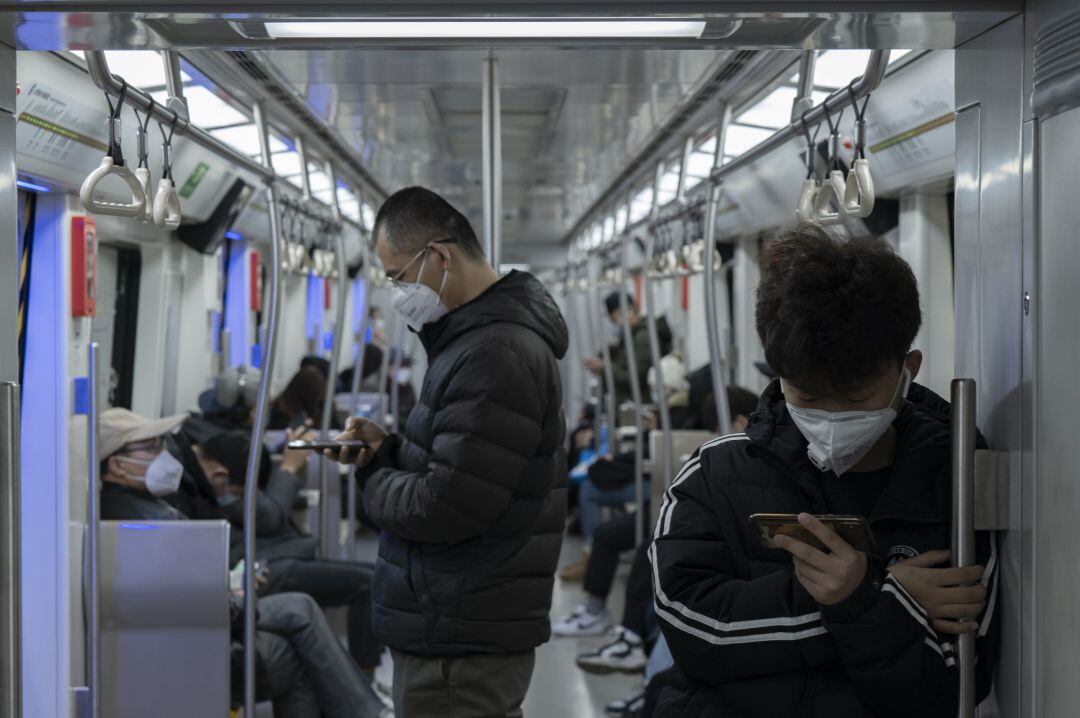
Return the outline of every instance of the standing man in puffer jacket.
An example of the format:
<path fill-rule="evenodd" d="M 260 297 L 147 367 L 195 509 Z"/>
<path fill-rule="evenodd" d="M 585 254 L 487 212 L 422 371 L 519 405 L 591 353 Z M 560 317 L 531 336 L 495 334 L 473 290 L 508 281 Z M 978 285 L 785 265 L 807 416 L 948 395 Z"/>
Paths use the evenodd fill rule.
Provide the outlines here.
<path fill-rule="evenodd" d="M 567 352 L 568 332 L 558 308 L 538 280 L 516 270 L 501 278 L 487 262 L 469 222 L 439 195 L 415 186 L 393 194 L 378 211 L 374 227 L 376 251 L 396 291 L 393 306 L 424 344 L 429 362 L 418 403 L 409 416 L 402 435 L 386 432 L 374 422 L 353 418 L 340 438 L 365 440 L 368 448 L 334 458 L 357 464 L 365 510 L 382 531 L 373 589 L 375 633 L 393 651 L 393 695 L 397 718 L 519 716 L 533 670 L 536 647 L 550 639 L 549 611 L 566 507 L 565 427 L 558 360 Z"/>

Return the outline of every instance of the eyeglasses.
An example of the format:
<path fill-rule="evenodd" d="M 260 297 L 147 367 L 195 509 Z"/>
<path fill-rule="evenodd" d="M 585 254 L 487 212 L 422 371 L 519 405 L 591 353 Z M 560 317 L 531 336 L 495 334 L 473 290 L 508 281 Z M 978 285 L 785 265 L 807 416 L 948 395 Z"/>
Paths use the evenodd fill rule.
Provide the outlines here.
<path fill-rule="evenodd" d="M 154 453 L 160 453 L 164 447 L 164 442 L 161 436 L 153 439 L 141 441 L 130 444 L 124 446 L 121 453 L 125 454 L 129 454 L 137 452 Z"/>
<path fill-rule="evenodd" d="M 394 276 L 390 277 L 391 284 L 396 288 L 408 283 L 402 281 L 402 278 L 408 269 L 420 258 L 424 256 L 431 249 L 433 244 L 450 244 L 457 243 L 457 238 L 453 237 L 449 237 L 431 241 L 421 250 L 398 272 Z"/>

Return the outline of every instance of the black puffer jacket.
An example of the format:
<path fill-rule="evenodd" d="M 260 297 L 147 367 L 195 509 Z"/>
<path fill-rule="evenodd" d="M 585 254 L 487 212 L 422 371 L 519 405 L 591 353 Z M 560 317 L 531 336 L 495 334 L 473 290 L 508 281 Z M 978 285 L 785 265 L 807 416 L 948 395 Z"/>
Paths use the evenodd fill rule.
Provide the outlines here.
<path fill-rule="evenodd" d="M 654 715 L 663 718 L 829 717 L 953 718 L 957 710 L 957 673 L 953 636 L 935 633 L 922 608 L 885 569 L 892 562 L 950 546 L 951 502 L 949 404 L 925 388 L 914 384 L 895 422 L 897 444 L 889 482 L 869 516 L 877 550 L 869 559 L 865 580 L 847 599 L 833 606 L 818 605 L 794 575 L 790 554 L 762 546 L 747 517 L 756 512 L 829 514 L 819 474 L 806 457 L 806 441 L 791 420 L 777 380 L 766 391 L 746 433 L 714 439 L 697 451 L 668 490 L 657 523 L 652 553 L 657 614 L 680 673 L 664 691 Z M 978 533 L 976 551 L 988 590 L 987 608 L 979 618 L 977 678 L 979 697 L 989 692 L 996 647 L 997 554 L 992 533 Z"/>
<path fill-rule="evenodd" d="M 558 361 L 567 350 L 567 329 L 558 308 L 539 282 L 527 273 L 511 272 L 476 299 L 423 328 L 420 335 L 430 362 L 417 405 L 409 416 L 403 436 L 389 435 L 371 464 L 359 473 L 366 512 L 382 530 L 373 593 L 375 629 L 384 644 L 406 653 L 433 656 L 517 652 L 533 648 L 550 638 L 549 610 L 565 515 L 565 429 Z"/>

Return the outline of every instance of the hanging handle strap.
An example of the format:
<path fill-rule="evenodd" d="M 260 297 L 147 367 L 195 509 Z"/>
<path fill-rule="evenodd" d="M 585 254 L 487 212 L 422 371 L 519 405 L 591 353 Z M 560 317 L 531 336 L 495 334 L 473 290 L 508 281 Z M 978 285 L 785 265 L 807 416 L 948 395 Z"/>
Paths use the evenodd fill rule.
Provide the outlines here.
<path fill-rule="evenodd" d="M 847 219 L 847 212 L 844 202 L 846 187 L 846 177 L 841 167 L 839 154 L 840 140 L 839 126 L 843 115 L 842 109 L 834 120 L 825 104 L 825 118 L 830 131 L 829 146 L 829 156 L 831 169 L 828 176 L 821 186 L 814 201 L 814 214 L 817 221 L 822 224 L 843 224 Z"/>
<path fill-rule="evenodd" d="M 145 210 L 146 195 L 141 182 L 131 170 L 125 166 L 121 144 L 121 116 L 128 85 L 124 81 L 115 106 L 110 96 L 106 93 L 106 99 L 109 109 L 109 142 L 107 153 L 98 168 L 91 172 L 84 181 L 80 189 L 80 200 L 86 211 L 95 214 L 136 218 Z M 108 201 L 96 196 L 99 184 L 109 176 L 118 177 L 128 188 L 131 194 L 130 200 L 126 202 L 116 202 Z"/>
<path fill-rule="evenodd" d="M 848 173 L 844 195 L 844 207 L 849 216 L 864 218 L 872 213 L 876 198 L 872 176 L 865 151 L 866 139 L 866 129 L 865 114 L 869 99 L 869 94 L 860 109 L 853 86 L 849 84 L 848 91 L 855 116 L 855 157 L 851 171 Z"/>
<path fill-rule="evenodd" d="M 173 119 L 167 136 L 164 128 L 159 124 L 159 130 L 162 136 L 163 171 L 162 177 L 159 181 L 153 204 L 153 218 L 155 225 L 162 228 L 174 230 L 179 227 L 182 217 L 180 198 L 176 190 L 172 170 L 171 145 L 178 119 L 177 113 L 172 111 Z"/>

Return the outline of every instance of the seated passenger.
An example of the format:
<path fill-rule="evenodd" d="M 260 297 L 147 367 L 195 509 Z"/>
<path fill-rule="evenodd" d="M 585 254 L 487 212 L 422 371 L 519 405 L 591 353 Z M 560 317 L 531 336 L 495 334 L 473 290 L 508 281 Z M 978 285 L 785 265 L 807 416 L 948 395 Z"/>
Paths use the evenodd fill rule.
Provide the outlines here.
<path fill-rule="evenodd" d="M 587 560 L 584 577 L 585 602 L 577 606 L 569 617 L 553 624 L 552 631 L 555 636 L 603 635 L 611 627 L 611 617 L 606 607 L 607 599 L 614 582 L 620 554 L 634 548 L 636 515 L 631 513 L 601 524 L 593 533 L 592 548 Z M 627 588 L 624 617 L 614 640 L 603 647 L 584 655 L 595 656 L 599 662 L 598 670 L 608 673 L 613 666 L 604 662 L 606 656 L 622 656 L 618 670 L 640 671 L 645 661 L 644 604 L 652 601 L 651 580 L 633 581 L 633 573 Z M 728 387 L 727 392 L 733 427 L 739 430 L 745 428 L 757 402 L 757 396 L 742 387 Z M 705 405 L 696 414 L 707 417 L 709 430 L 718 432 L 715 402 L 711 393 L 705 397 Z M 646 566 L 644 555 L 648 542 L 639 547 L 634 566 Z M 626 480 L 633 482 L 632 455 Z M 579 656 L 578 664 L 588 670 Z M 652 530 L 650 525 L 646 530 L 647 537 Z M 631 597 L 631 590 L 638 591 Z"/>
<path fill-rule="evenodd" d="M 264 447 L 260 471 L 268 476 L 256 499 L 256 556 L 270 568 L 265 593 L 300 592 L 310 595 L 323 607 L 347 607 L 349 648 L 355 660 L 365 672 L 371 673 L 378 666 L 382 649 L 374 635 L 371 610 L 372 566 L 355 562 L 317 559 L 317 540 L 299 530 L 290 516 L 302 483 L 298 474 L 307 461 L 308 451 L 286 450 L 279 466 L 274 467 Z M 214 488 L 216 498 L 241 545 L 244 521 L 243 502 L 250 436 L 242 431 L 217 436 L 193 447 L 199 470 Z M 308 429 L 303 426 L 290 433 L 289 438 L 301 438 Z"/>
<path fill-rule="evenodd" d="M 812 225 L 779 236 L 771 251 L 763 252 L 756 322 L 768 362 L 780 378 L 766 389 L 746 431 L 706 443 L 686 465 L 667 493 L 652 546 L 657 614 L 679 672 L 660 697 L 656 716 L 904 716 L 954 718 L 958 708 L 956 635 L 976 634 L 978 698 L 988 695 L 995 662 L 994 586 L 997 582 L 995 536 L 977 533 L 977 567 L 950 568 L 951 516 L 950 405 L 931 391 L 914 383 L 923 357 L 911 348 L 921 322 L 918 289 L 910 267 L 880 238 L 839 241 Z M 758 512 L 798 514 L 800 523 L 828 548 L 821 550 L 791 537 L 778 537 L 775 548 L 766 548 L 747 517 Z M 822 513 L 866 516 L 877 547 L 867 554 L 856 550 L 815 517 Z"/>
<path fill-rule="evenodd" d="M 282 430 L 303 426 L 307 420 L 318 422 L 321 418 L 322 406 L 326 396 L 326 379 L 321 371 L 311 365 L 303 368 L 293 376 L 282 393 L 277 396 L 271 404 L 270 415 L 267 428 L 271 430 Z"/>
<path fill-rule="evenodd" d="M 313 600 L 301 594 L 284 594 L 258 600 L 257 644 L 263 669 L 269 682 L 265 694 L 274 700 L 276 715 L 300 718 L 378 716 L 384 711 L 384 705 L 336 638 Z M 179 485 L 184 466 L 164 447 L 165 436 L 176 429 L 185 417 L 181 415 L 158 420 L 149 420 L 123 408 L 112 408 L 102 412 L 99 422 L 99 446 L 104 459 L 102 465 L 101 517 L 107 520 L 187 520 L 183 515 L 162 499 Z M 234 635 L 243 636 L 237 622 L 242 620 L 242 602 L 234 596 L 230 601 Z M 298 668 L 303 670 L 303 677 L 296 674 Z"/>

